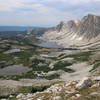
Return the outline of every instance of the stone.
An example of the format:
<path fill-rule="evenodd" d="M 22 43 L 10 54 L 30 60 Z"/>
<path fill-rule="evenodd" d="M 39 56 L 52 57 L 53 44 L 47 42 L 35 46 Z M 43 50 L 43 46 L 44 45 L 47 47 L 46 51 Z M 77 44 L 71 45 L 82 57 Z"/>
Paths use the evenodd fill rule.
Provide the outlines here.
<path fill-rule="evenodd" d="M 67 91 L 66 89 L 65 93 L 67 94 L 71 94 L 75 92 L 73 91 Z"/>
<path fill-rule="evenodd" d="M 67 83 L 69 82 L 66 82 L 65 87 L 69 87 L 67 86 L 71 85 L 71 82 Z"/>
<path fill-rule="evenodd" d="M 3 100 L 8 100 L 6 99 L 0 99 Z"/>
<path fill-rule="evenodd" d="M 14 96 L 12 95 L 8 96 L 11 98 Z"/>
<path fill-rule="evenodd" d="M 81 97 L 81 94 L 75 94 L 76 97 Z"/>
<path fill-rule="evenodd" d="M 55 98 L 54 96 L 52 100 L 62 100 L 62 97 L 60 96 L 56 96 Z"/>
<path fill-rule="evenodd" d="M 100 96 L 100 92 L 93 92 L 89 95 L 96 96 Z"/>
<path fill-rule="evenodd" d="M 97 76 L 93 79 L 96 81 L 100 81 L 100 76 Z"/>
<path fill-rule="evenodd" d="M 23 97 L 25 96 L 21 93 L 19 94 L 18 94 L 16 98 L 18 99 Z"/>
<path fill-rule="evenodd" d="M 95 84 L 93 84 L 91 88 L 100 87 L 100 83 L 99 82 Z"/>
<path fill-rule="evenodd" d="M 26 99 L 29 100 L 34 100 L 32 98 L 28 98 L 30 99 Z"/>
<path fill-rule="evenodd" d="M 77 97 L 74 96 L 70 97 L 71 98 L 67 100 L 75 100 L 76 98 Z"/>
<path fill-rule="evenodd" d="M 93 85 L 93 81 L 88 77 L 84 77 L 77 85 L 76 83 L 76 89 L 81 89 L 91 87 Z"/>
<path fill-rule="evenodd" d="M 39 98 L 36 100 L 44 100 L 40 98 Z"/>
<path fill-rule="evenodd" d="M 62 87 L 61 87 L 57 84 L 52 86 L 48 89 L 47 88 L 47 92 L 51 92 L 56 94 L 57 93 L 61 92 L 62 91 Z"/>
<path fill-rule="evenodd" d="M 32 96 L 33 95 L 28 93 L 27 96 L 27 98 L 31 98 Z"/>

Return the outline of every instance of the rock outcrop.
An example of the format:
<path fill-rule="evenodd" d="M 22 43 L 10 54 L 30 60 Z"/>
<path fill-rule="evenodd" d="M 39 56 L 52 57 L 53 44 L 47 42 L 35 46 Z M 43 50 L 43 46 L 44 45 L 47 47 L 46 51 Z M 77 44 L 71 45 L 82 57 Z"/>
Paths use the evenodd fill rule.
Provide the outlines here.
<path fill-rule="evenodd" d="M 86 77 L 80 81 L 76 86 L 77 89 L 81 89 L 91 87 L 93 85 L 93 81 L 88 77 Z"/>
<path fill-rule="evenodd" d="M 42 92 L 38 92 L 33 94 L 22 94 L 22 93 L 17 95 L 16 98 L 18 100 L 100 100 L 100 82 L 97 82 L 97 83 L 92 80 L 93 79 L 87 78 L 83 78 L 85 79 L 81 80 L 82 85 L 81 83 L 80 87 L 81 86 L 86 88 L 77 89 L 77 87 L 80 83 L 80 82 L 76 81 L 62 82 L 56 84 L 51 86 L 51 87 L 46 90 Z M 88 88 L 88 92 L 87 90 Z M 94 99 L 95 98 L 97 99 Z"/>

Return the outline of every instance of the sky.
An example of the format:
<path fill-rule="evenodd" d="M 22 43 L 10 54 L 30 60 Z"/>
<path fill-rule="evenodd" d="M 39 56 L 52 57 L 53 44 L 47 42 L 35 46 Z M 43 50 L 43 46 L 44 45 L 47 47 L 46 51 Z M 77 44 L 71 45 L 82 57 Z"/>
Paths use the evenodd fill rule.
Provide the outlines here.
<path fill-rule="evenodd" d="M 84 16 L 88 14 L 91 14 L 100 15 L 100 0 L 0 0 L 0 26 L 36 26 L 49 27 L 57 25 L 59 22 L 63 21 L 67 21 L 69 20 L 82 18 Z"/>

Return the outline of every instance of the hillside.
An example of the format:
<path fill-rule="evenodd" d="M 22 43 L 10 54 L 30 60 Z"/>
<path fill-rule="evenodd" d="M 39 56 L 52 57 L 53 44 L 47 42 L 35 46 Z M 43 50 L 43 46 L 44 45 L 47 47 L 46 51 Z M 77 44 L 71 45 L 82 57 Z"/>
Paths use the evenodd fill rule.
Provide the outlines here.
<path fill-rule="evenodd" d="M 64 46 L 65 47 L 81 46 L 85 47 L 84 46 L 84 45 L 87 46 L 89 44 L 95 45 L 95 44 L 99 42 L 100 38 L 100 16 L 92 15 L 93 14 L 89 14 L 85 16 L 81 19 L 75 20 L 71 20 L 67 22 L 62 22 L 58 25 L 55 27 L 56 28 L 52 30 L 52 29 L 46 32 L 43 36 L 46 38 L 48 38 L 48 39 L 57 43 Z M 90 47 L 92 45 L 89 45 L 89 46 Z"/>

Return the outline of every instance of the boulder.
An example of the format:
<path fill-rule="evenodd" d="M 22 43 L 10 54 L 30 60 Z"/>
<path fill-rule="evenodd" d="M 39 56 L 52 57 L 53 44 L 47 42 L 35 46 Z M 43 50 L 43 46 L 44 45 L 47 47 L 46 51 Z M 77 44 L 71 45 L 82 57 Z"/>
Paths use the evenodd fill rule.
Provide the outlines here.
<path fill-rule="evenodd" d="M 75 94 L 76 97 L 81 97 L 81 94 Z"/>
<path fill-rule="evenodd" d="M 25 95 L 21 93 L 16 96 L 17 99 L 25 97 L 23 96 Z"/>
<path fill-rule="evenodd" d="M 93 85 L 93 81 L 88 77 L 84 77 L 77 85 L 76 83 L 76 89 L 81 89 L 91 87 Z"/>
<path fill-rule="evenodd" d="M 55 98 L 54 96 L 52 100 L 62 100 L 62 97 L 60 96 L 55 96 Z"/>
<path fill-rule="evenodd" d="M 44 100 L 42 98 L 38 98 L 37 100 Z"/>
<path fill-rule="evenodd" d="M 32 98 L 32 94 L 28 93 L 27 96 L 27 98 Z"/>
<path fill-rule="evenodd" d="M 95 77 L 94 78 L 95 81 L 100 81 L 100 76 L 97 76 Z"/>

